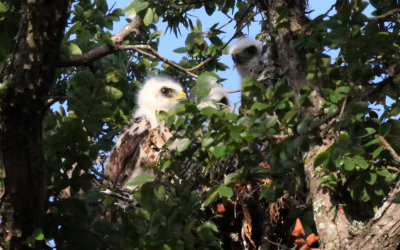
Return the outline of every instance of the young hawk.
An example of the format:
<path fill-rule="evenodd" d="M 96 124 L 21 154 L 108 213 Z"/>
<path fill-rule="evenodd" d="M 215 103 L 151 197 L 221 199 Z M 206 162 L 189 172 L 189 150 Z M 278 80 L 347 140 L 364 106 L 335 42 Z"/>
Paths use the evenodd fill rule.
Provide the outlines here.
<path fill-rule="evenodd" d="M 231 55 L 234 62 L 234 67 L 237 69 L 242 81 L 245 77 L 251 77 L 254 81 L 260 82 L 271 88 L 275 85 L 273 80 L 275 73 L 275 68 L 269 61 L 266 54 L 262 54 L 262 43 L 256 40 L 248 38 L 239 39 L 239 40 L 229 48 L 229 54 Z"/>
<path fill-rule="evenodd" d="M 178 105 L 182 100 L 186 99 L 182 86 L 178 83 L 168 78 L 162 77 L 153 77 L 148 79 L 140 90 L 137 96 L 137 102 L 138 108 L 134 115 L 132 122 L 125 130 L 117 140 L 115 145 L 111 152 L 108 163 L 105 170 L 105 173 L 111 181 L 111 186 L 124 187 L 131 179 L 144 173 L 153 174 L 152 166 L 156 163 L 159 154 L 165 144 L 172 136 L 171 132 L 162 124 L 157 121 L 156 115 L 158 111 L 166 111 Z"/>
<path fill-rule="evenodd" d="M 181 101 L 186 99 L 182 86 L 178 83 L 168 78 L 162 77 L 151 77 L 143 86 L 139 92 L 137 98 L 137 102 L 138 108 L 131 123 L 118 138 L 109 158 L 105 173 L 111 182 L 110 184 L 115 187 L 126 187 L 131 189 L 135 187 L 125 185 L 135 177 L 145 173 L 153 176 L 153 167 L 156 163 L 159 155 L 165 144 L 173 135 L 169 129 L 157 121 L 156 114 L 159 111 L 166 111 L 178 105 Z M 212 101 L 229 105 L 229 101 L 224 88 L 220 85 L 211 86 L 209 95 L 203 101 Z"/>

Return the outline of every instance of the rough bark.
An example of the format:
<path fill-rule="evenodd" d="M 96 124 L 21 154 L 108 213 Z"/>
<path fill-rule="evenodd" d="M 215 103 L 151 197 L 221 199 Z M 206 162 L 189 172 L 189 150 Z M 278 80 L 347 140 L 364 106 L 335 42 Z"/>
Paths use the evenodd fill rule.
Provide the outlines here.
<path fill-rule="evenodd" d="M 351 230 L 355 222 L 344 211 L 341 207 L 339 202 L 334 199 L 331 193 L 327 188 L 323 186 L 319 180 L 320 176 L 315 175 L 314 160 L 317 155 L 325 150 L 334 143 L 333 137 L 328 135 L 334 132 L 321 127 L 322 134 L 326 135 L 320 144 L 311 145 L 308 152 L 304 156 L 304 167 L 313 207 L 315 222 L 320 239 L 321 249 L 395 249 L 400 243 L 400 205 L 392 202 L 395 193 L 399 191 L 400 183 L 393 189 L 387 200 L 382 206 L 376 216 L 365 225 L 360 225 L 360 231 L 354 235 L 354 231 Z M 322 83 L 310 82 L 306 81 L 305 60 L 304 55 L 295 48 L 293 44 L 296 29 L 300 27 L 308 20 L 305 17 L 305 10 L 306 2 L 299 0 L 263 0 L 257 1 L 257 7 L 265 13 L 267 18 L 267 33 L 270 37 L 269 52 L 269 58 L 276 67 L 283 69 L 283 74 L 288 77 L 290 85 L 297 94 L 300 86 L 304 84 L 310 86 L 313 90 L 311 98 L 315 108 L 308 113 L 312 115 L 322 106 L 321 98 L 318 93 L 319 87 L 322 87 Z M 284 21 L 288 23 L 282 27 L 278 27 L 278 19 L 279 15 L 275 8 L 278 6 L 285 6 L 290 10 L 291 16 Z M 321 122 L 325 119 L 322 117 Z"/>
<path fill-rule="evenodd" d="M 15 39 L 14 49 L 10 65 L 1 85 L 0 100 L 0 164 L 4 185 L 4 193 L 1 199 L 1 218 L 0 245 L 5 249 L 23 249 L 28 247 L 24 244 L 26 238 L 30 236 L 35 229 L 41 229 L 45 212 L 47 175 L 42 150 L 42 117 L 46 106 L 48 91 L 55 80 L 55 67 L 61 41 L 66 24 L 71 3 L 71 0 L 27 0 L 22 5 L 18 34 Z"/>

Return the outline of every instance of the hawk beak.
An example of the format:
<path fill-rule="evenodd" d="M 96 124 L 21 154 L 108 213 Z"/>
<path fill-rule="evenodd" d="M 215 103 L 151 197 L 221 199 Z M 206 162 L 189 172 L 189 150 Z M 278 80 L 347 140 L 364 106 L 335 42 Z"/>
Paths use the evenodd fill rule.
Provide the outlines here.
<path fill-rule="evenodd" d="M 244 62 L 246 58 L 242 55 L 242 51 L 240 50 L 234 50 L 232 54 L 232 58 L 235 64 L 239 64 L 239 65 L 243 63 L 244 63 Z"/>
<path fill-rule="evenodd" d="M 178 95 L 174 97 L 169 98 L 168 100 L 170 101 L 177 100 L 181 101 L 182 100 L 186 100 L 186 94 L 182 91 L 180 91 Z"/>

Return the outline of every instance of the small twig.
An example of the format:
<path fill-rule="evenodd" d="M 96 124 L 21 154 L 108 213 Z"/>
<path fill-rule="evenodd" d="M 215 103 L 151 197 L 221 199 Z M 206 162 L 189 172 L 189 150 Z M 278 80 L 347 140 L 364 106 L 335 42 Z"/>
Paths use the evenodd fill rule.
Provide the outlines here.
<path fill-rule="evenodd" d="M 268 135 L 264 137 L 261 138 L 261 140 L 264 139 L 281 139 L 279 140 L 285 139 L 291 136 L 294 136 L 292 135 L 294 134 L 290 133 L 286 135 Z"/>
<path fill-rule="evenodd" d="M 132 195 L 132 197 L 123 195 L 116 192 L 113 192 L 109 189 L 104 190 L 100 191 L 100 192 L 114 197 L 127 202 L 136 202 L 136 201 L 133 197 Z"/>
<path fill-rule="evenodd" d="M 290 248 L 289 248 L 276 242 L 274 242 L 270 240 L 269 240 L 267 236 L 264 236 L 264 239 L 268 241 L 269 243 L 277 246 L 283 249 L 292 249 Z"/>
<path fill-rule="evenodd" d="M 281 123 L 278 118 L 277 123 L 280 127 Z M 273 115 L 277 117 L 276 111 L 273 111 Z"/>
<path fill-rule="evenodd" d="M 110 179 L 108 178 L 109 177 L 101 173 L 96 169 L 92 166 L 90 169 L 91 171 L 95 173 L 95 174 L 108 181 L 110 181 Z"/>
<path fill-rule="evenodd" d="M 346 95 L 345 100 L 344 98 L 343 104 L 341 108 L 341 110 L 336 120 L 339 121 L 340 121 L 344 112 L 346 104 L 347 104 L 348 95 Z"/>
<path fill-rule="evenodd" d="M 228 91 L 226 92 L 230 94 L 231 93 L 236 93 L 241 92 L 241 89 L 237 89 L 239 90 L 234 90 Z"/>
<path fill-rule="evenodd" d="M 333 4 L 324 14 L 324 15 L 328 15 L 331 10 L 337 5 L 335 4 Z"/>
<path fill-rule="evenodd" d="M 369 18 L 368 19 L 369 21 L 382 19 L 392 15 L 396 13 L 396 12 L 400 12 L 400 8 L 397 8 L 393 9 L 381 15 Z"/>
<path fill-rule="evenodd" d="M 134 48 L 134 50 L 141 54 L 151 58 L 153 59 L 157 58 L 155 56 L 140 49 L 136 48 Z"/>
<path fill-rule="evenodd" d="M 241 102 L 241 100 L 240 100 L 236 102 L 234 102 L 233 109 L 234 110 L 236 110 L 237 104 Z"/>
<path fill-rule="evenodd" d="M 132 61 L 134 57 L 135 56 L 131 55 L 128 60 L 125 67 L 128 71 L 130 64 Z"/>
<path fill-rule="evenodd" d="M 193 71 L 198 69 L 210 61 L 215 57 L 215 55 L 213 56 L 208 58 L 202 62 L 195 66 L 187 70 L 189 71 Z M 219 53 L 215 54 L 218 55 L 218 54 Z"/>
<path fill-rule="evenodd" d="M 199 77 L 195 74 L 190 72 L 189 70 L 182 67 L 178 65 L 174 62 L 169 60 L 166 58 L 162 56 L 155 50 L 152 47 L 148 46 L 148 48 L 153 54 L 164 62 L 183 72 L 187 74 L 192 77 L 196 78 Z"/>
<path fill-rule="evenodd" d="M 224 46 L 214 55 L 208 58 L 202 62 L 195 66 L 187 70 L 189 71 L 193 71 L 198 69 L 221 54 L 222 52 L 228 45 L 237 35 L 245 26 L 243 25 L 242 27 L 237 29 L 236 31 Z M 241 23 L 244 19 L 246 16 L 254 6 L 253 4 L 249 6 L 249 7 L 238 22 L 239 23 Z"/>
<path fill-rule="evenodd" d="M 394 160 L 400 163 L 400 157 L 394 150 L 391 145 L 387 142 L 385 138 L 379 135 L 374 136 L 376 137 L 385 148 L 385 149 L 389 151 L 390 155 L 392 156 Z"/>
<path fill-rule="evenodd" d="M 387 166 L 386 169 L 394 171 L 398 173 L 400 173 L 400 169 L 397 168 L 392 166 Z"/>

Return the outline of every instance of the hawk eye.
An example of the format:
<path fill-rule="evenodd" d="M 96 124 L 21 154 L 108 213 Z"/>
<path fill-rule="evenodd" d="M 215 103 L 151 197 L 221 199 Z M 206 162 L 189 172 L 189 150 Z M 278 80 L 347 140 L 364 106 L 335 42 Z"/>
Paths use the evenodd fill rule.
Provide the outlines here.
<path fill-rule="evenodd" d="M 163 87 L 161 90 L 162 94 L 166 96 L 170 94 L 171 93 L 171 89 L 166 87 Z"/>
<path fill-rule="evenodd" d="M 257 53 L 257 48 L 253 45 L 251 46 L 250 46 L 244 50 L 249 54 L 252 55 L 256 55 Z"/>

